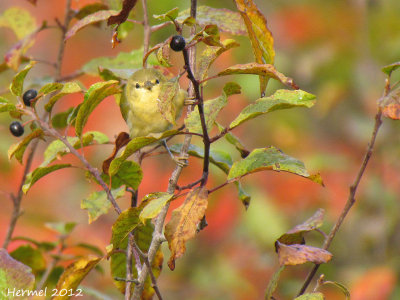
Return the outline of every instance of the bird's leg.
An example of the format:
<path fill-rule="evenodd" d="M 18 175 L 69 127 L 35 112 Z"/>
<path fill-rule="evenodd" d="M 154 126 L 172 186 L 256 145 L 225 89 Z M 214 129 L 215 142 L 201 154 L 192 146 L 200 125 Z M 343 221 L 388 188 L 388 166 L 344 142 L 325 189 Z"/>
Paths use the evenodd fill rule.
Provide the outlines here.
<path fill-rule="evenodd" d="M 165 139 L 162 140 L 162 145 L 165 147 L 171 158 L 176 163 L 180 166 L 183 167 L 188 165 L 187 159 L 189 158 L 187 156 L 183 157 L 175 157 L 170 150 L 167 144 Z"/>

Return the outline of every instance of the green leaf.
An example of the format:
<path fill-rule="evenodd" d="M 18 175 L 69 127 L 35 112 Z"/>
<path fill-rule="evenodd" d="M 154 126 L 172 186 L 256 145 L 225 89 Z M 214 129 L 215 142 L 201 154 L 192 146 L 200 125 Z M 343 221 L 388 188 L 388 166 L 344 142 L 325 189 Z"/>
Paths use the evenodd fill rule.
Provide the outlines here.
<path fill-rule="evenodd" d="M 143 58 L 143 49 L 138 49 L 131 52 L 119 52 L 117 56 L 113 57 L 99 57 L 91 60 L 84 65 L 81 69 L 84 73 L 94 76 L 98 76 L 99 70 L 106 69 L 112 72 L 117 76 L 124 79 L 128 79 L 133 72 L 138 69 L 142 68 Z M 158 65 L 156 58 L 151 57 L 147 60 L 149 65 Z"/>
<path fill-rule="evenodd" d="M 18 110 L 14 104 L 10 103 L 9 102 L 6 98 L 0 97 L 0 113 L 5 112 L 9 112 Z"/>
<path fill-rule="evenodd" d="M 78 112 L 75 124 L 75 128 L 77 136 L 81 136 L 83 128 L 85 125 L 91 112 L 96 108 L 99 103 L 107 97 L 114 94 L 120 93 L 120 89 L 115 86 L 119 81 L 111 80 L 110 81 L 100 82 L 93 84 L 85 94 L 84 100 Z"/>
<path fill-rule="evenodd" d="M 158 192 L 160 193 L 155 193 L 147 195 L 146 195 L 145 199 L 142 200 L 142 204 L 144 201 L 147 203 L 144 207 L 139 216 L 140 221 L 142 221 L 144 225 L 146 221 L 146 219 L 151 219 L 157 216 L 165 205 L 171 200 L 174 195 L 172 194 L 167 193 L 163 192 Z"/>
<path fill-rule="evenodd" d="M 45 223 L 46 227 L 51 229 L 57 232 L 61 235 L 66 236 L 70 234 L 73 230 L 75 228 L 76 224 L 75 222 L 47 222 L 49 223 Z"/>
<path fill-rule="evenodd" d="M 294 82 L 292 78 L 287 77 L 283 74 L 277 71 L 272 64 L 267 64 L 250 63 L 246 64 L 239 64 L 229 67 L 223 71 L 219 72 L 216 76 L 222 76 L 236 74 L 250 74 L 259 75 L 265 77 L 272 78 L 279 81 L 283 84 L 294 89 L 298 89 L 299 88 Z"/>
<path fill-rule="evenodd" d="M 391 73 L 400 67 L 400 62 L 396 62 L 385 66 L 382 68 L 382 72 L 383 72 L 389 76 L 391 75 Z"/>
<path fill-rule="evenodd" d="M 96 131 L 88 131 L 83 135 L 81 140 L 77 137 L 67 137 L 67 141 L 76 149 L 87 146 L 93 144 L 93 141 L 97 142 L 97 144 L 105 144 L 109 142 L 108 137 L 104 134 L 100 132 Z M 44 160 L 40 166 L 40 167 L 44 167 L 55 160 L 55 159 L 59 159 L 66 154 L 70 153 L 70 151 L 64 143 L 60 140 L 56 140 L 51 142 L 48 146 L 44 152 Z"/>
<path fill-rule="evenodd" d="M 36 63 L 36 61 L 30 61 L 30 62 L 27 66 L 14 76 L 14 77 L 10 86 L 10 90 L 13 95 L 17 96 L 21 96 L 23 91 L 23 87 L 24 81 L 26 76 L 30 70 Z"/>
<path fill-rule="evenodd" d="M 283 171 L 295 174 L 309 179 L 322 185 L 322 180 L 319 174 L 310 175 L 302 162 L 285 154 L 278 149 L 272 146 L 265 148 L 254 149 L 245 159 L 235 162 L 229 172 L 227 179 L 231 181 L 239 179 L 244 176 L 256 172 L 266 170 Z"/>
<path fill-rule="evenodd" d="M 250 205 L 251 197 L 243 188 L 240 182 L 241 181 L 236 181 L 235 184 L 237 186 L 239 199 L 240 199 L 246 210 L 249 206 Z"/>
<path fill-rule="evenodd" d="M 267 21 L 265 17 L 252 0 L 235 0 L 236 5 L 245 24 L 252 47 L 256 62 L 260 64 L 269 64 L 273 65 L 274 63 L 275 52 L 273 46 L 274 41 L 271 33 L 267 25 Z M 269 79 L 261 75 L 260 78 L 260 93 L 263 94 L 266 88 Z"/>
<path fill-rule="evenodd" d="M 153 15 L 154 18 L 160 20 L 169 20 L 173 21 L 174 20 L 178 17 L 178 13 L 179 11 L 178 7 L 176 7 L 172 9 L 163 14 L 157 15 Z"/>
<path fill-rule="evenodd" d="M 11 29 L 17 36 L 18 40 L 22 39 L 33 32 L 37 28 L 36 20 L 30 13 L 28 10 L 18 7 L 11 7 L 4 11 L 0 17 L 0 27 L 6 27 Z"/>
<path fill-rule="evenodd" d="M 233 163 L 232 159 L 229 153 L 216 149 L 217 150 L 211 149 L 210 152 L 210 162 L 216 166 L 220 169 L 225 173 L 228 174 L 231 167 L 232 167 Z M 239 198 L 242 202 L 246 209 L 247 209 L 250 203 L 251 198 L 243 188 L 240 182 L 238 181 L 234 183 L 238 189 Z M 189 145 L 188 153 L 189 155 L 200 158 L 204 158 L 204 149 L 192 144 Z M 176 144 L 169 147 L 171 151 L 176 153 L 180 153 L 182 144 Z"/>
<path fill-rule="evenodd" d="M 70 247 L 76 247 L 88 250 L 98 255 L 99 256 L 104 256 L 104 254 L 102 250 L 98 247 L 97 246 L 85 243 L 79 243 Z"/>
<path fill-rule="evenodd" d="M 243 109 L 239 115 L 236 118 L 229 126 L 231 129 L 236 127 L 242 123 L 246 121 L 254 118 L 260 115 L 268 113 L 273 111 L 278 110 L 286 109 L 296 107 L 311 107 L 316 103 L 315 96 L 304 91 L 300 90 L 277 90 L 272 96 L 260 98 L 255 101 L 255 103 L 251 104 Z"/>
<path fill-rule="evenodd" d="M 229 132 L 225 135 L 225 139 L 236 148 L 239 152 L 242 158 L 245 158 L 250 153 L 241 142 L 237 136 L 230 132 Z"/>
<path fill-rule="evenodd" d="M 61 89 L 63 88 L 64 84 L 57 82 L 52 82 L 44 85 L 38 92 L 38 94 L 43 94 L 45 95 Z"/>
<path fill-rule="evenodd" d="M 171 67 L 172 65 L 170 61 L 170 48 L 169 43 L 163 43 L 163 45 L 159 48 L 158 49 L 156 55 L 158 61 L 162 66 L 167 67 Z"/>
<path fill-rule="evenodd" d="M 98 219 L 101 215 L 106 214 L 111 206 L 112 205 L 107 196 L 106 192 L 102 190 L 103 191 L 93 192 L 88 198 L 81 200 L 81 208 L 88 211 L 89 220 L 89 224 L 93 222 Z M 112 194 L 115 199 L 122 197 L 125 193 L 125 187 L 121 187 L 111 191 Z"/>
<path fill-rule="evenodd" d="M 232 159 L 229 153 L 224 152 L 220 150 L 216 150 L 212 149 L 210 151 L 210 162 L 215 165 L 228 175 L 229 170 L 233 163 Z M 200 158 L 204 158 L 204 149 L 193 144 L 189 145 L 188 153 L 189 155 Z M 169 147 L 171 151 L 176 153 L 180 153 L 182 145 L 183 144 L 176 144 Z"/>
<path fill-rule="evenodd" d="M 118 249 L 123 241 L 128 235 L 131 231 L 135 229 L 140 223 L 139 216 L 141 209 L 137 207 L 131 207 L 120 214 L 115 222 L 112 227 L 112 235 L 111 242 L 113 246 L 113 249 Z"/>
<path fill-rule="evenodd" d="M 118 12 L 114 10 L 100 10 L 85 17 L 74 24 L 68 31 L 65 36 L 65 40 L 69 39 L 70 38 L 78 32 L 78 31 L 87 26 L 98 22 L 106 20 L 111 16 L 117 14 Z"/>
<path fill-rule="evenodd" d="M 109 171 L 110 177 L 116 174 L 124 161 L 130 156 L 138 150 L 146 146 L 166 138 L 174 135 L 180 131 L 176 130 L 167 130 L 157 137 L 151 136 L 141 137 L 137 137 L 131 140 L 126 146 L 124 150 L 119 157 L 114 159 L 110 164 Z"/>
<path fill-rule="evenodd" d="M 45 108 L 47 112 L 50 112 L 57 101 L 63 97 L 63 96 L 74 93 L 82 92 L 82 90 L 78 83 L 74 82 L 68 82 L 64 84 L 64 85 L 60 91 L 60 92 L 55 95 L 51 97 L 48 103 L 46 103 Z"/>
<path fill-rule="evenodd" d="M 35 277 L 32 273 L 32 269 L 27 266 L 14 259 L 9 255 L 5 249 L 0 249 L 0 293 L 3 295 L 7 295 L 9 289 L 24 290 L 33 290 L 35 281 Z"/>
<path fill-rule="evenodd" d="M 300 296 L 295 298 L 294 300 L 325 300 L 325 298 L 323 294 L 318 292 L 314 293 L 310 293 L 304 294 Z"/>
<path fill-rule="evenodd" d="M 241 18 L 239 13 L 223 8 L 214 8 L 207 6 L 199 6 L 196 13 L 196 21 L 200 26 L 204 26 L 208 25 L 213 24 L 217 25 L 220 31 L 229 33 L 235 35 L 246 35 L 247 33 L 245 29 L 245 26 Z M 179 13 L 179 17 L 177 19 L 178 23 L 183 23 L 190 15 L 190 8 Z"/>
<path fill-rule="evenodd" d="M 133 189 L 133 190 L 137 190 L 143 177 L 143 173 L 140 165 L 133 161 L 124 161 L 118 170 L 118 171 L 112 178 L 112 188 L 116 188 L 124 185 Z M 109 183 L 109 176 L 103 173 L 104 181 Z"/>
<path fill-rule="evenodd" d="M 74 291 L 78 287 L 80 283 L 94 267 L 96 267 L 102 258 L 92 255 L 87 255 L 89 256 L 79 258 L 74 262 L 67 267 L 61 276 L 57 284 L 57 291 L 61 291 L 65 290 L 70 291 Z M 53 297 L 52 300 L 62 300 L 71 298 L 68 295 L 64 296 L 60 296 L 61 293 L 59 293 L 58 296 Z"/>
<path fill-rule="evenodd" d="M 24 237 L 19 236 L 12 238 L 12 241 L 25 241 L 29 242 L 33 244 L 39 249 L 43 251 L 48 252 L 54 250 L 56 246 L 56 243 L 52 242 L 40 242 L 28 237 Z"/>
<path fill-rule="evenodd" d="M 23 155 L 24 155 L 26 149 L 31 141 L 36 138 L 41 138 L 45 135 L 42 129 L 36 129 L 27 136 L 19 143 L 11 146 L 8 153 L 9 158 L 10 160 L 13 156 L 22 164 Z"/>
<path fill-rule="evenodd" d="M 277 287 L 280 276 L 285 267 L 286 266 L 281 266 L 272 276 L 267 287 L 266 293 L 264 299 L 269 300 L 270 300 L 273 294 Z"/>
<path fill-rule="evenodd" d="M 28 174 L 23 186 L 22 189 L 24 193 L 27 193 L 28 191 L 33 185 L 35 183 L 40 179 L 46 175 L 60 169 L 67 168 L 73 166 L 70 164 L 58 164 L 48 167 L 40 167 L 36 169 L 32 172 Z"/>
<path fill-rule="evenodd" d="M 214 99 L 210 100 L 204 102 L 204 114 L 206 123 L 207 131 L 210 132 L 220 111 L 227 103 L 227 97 L 231 94 L 240 91 L 240 86 L 235 83 L 227 83 L 224 88 L 224 90 L 221 96 Z M 197 105 L 196 107 L 186 118 L 184 122 L 186 127 L 190 132 L 203 134 L 199 113 Z"/>
<path fill-rule="evenodd" d="M 220 43 L 224 47 L 218 46 L 206 46 L 205 50 L 202 52 L 198 62 L 198 72 L 200 80 L 202 80 L 206 79 L 208 75 L 208 71 L 213 62 L 223 53 L 234 47 L 238 47 L 239 45 L 237 42 L 232 39 L 227 39 Z"/>
<path fill-rule="evenodd" d="M 46 267 L 46 262 L 41 251 L 37 249 L 35 249 L 30 245 L 25 245 L 18 247 L 18 248 L 9 254 L 15 259 L 31 268 L 33 273 L 37 274 L 41 271 L 43 271 Z"/>
<path fill-rule="evenodd" d="M 72 107 L 70 107 L 67 111 L 59 113 L 54 115 L 51 120 L 52 124 L 53 127 L 57 129 L 65 128 L 68 124 L 68 118 L 73 111 L 75 109 Z"/>

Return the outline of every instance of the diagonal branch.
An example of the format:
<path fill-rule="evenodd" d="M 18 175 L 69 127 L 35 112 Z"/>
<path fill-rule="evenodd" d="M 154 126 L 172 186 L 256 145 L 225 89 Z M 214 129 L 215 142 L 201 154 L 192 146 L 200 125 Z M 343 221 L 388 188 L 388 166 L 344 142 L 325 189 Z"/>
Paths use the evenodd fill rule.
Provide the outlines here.
<path fill-rule="evenodd" d="M 352 207 L 356 201 L 355 197 L 360 182 L 364 174 L 373 152 L 374 147 L 379 130 L 382 123 L 382 112 L 380 106 L 375 116 L 375 122 L 374 127 L 367 150 L 365 154 L 359 170 L 355 179 L 349 190 L 349 195 L 346 203 L 338 219 L 332 228 L 330 232 L 324 242 L 323 247 L 324 251 L 328 249 L 342 224 L 345 218 Z M 303 285 L 298 294 L 298 296 L 303 295 L 318 270 L 320 265 L 316 264 L 310 272 L 307 277 Z M 387 79 L 384 94 L 385 97 L 390 91 L 390 83 Z"/>

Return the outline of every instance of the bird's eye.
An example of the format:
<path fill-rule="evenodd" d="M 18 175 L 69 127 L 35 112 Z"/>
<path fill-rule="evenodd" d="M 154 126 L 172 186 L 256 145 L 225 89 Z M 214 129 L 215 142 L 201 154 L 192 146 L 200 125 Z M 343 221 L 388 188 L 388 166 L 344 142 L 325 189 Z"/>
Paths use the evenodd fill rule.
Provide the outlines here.
<path fill-rule="evenodd" d="M 157 78 L 155 81 L 156 84 L 159 84 L 159 80 Z"/>
<path fill-rule="evenodd" d="M 138 88 L 136 89 L 140 88 L 139 82 L 138 84 L 137 82 L 135 87 Z"/>

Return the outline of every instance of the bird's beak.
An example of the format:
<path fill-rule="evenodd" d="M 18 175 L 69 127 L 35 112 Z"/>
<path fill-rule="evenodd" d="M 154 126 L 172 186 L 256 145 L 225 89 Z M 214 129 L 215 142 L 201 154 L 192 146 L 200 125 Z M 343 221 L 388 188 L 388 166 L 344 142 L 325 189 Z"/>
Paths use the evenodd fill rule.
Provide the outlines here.
<path fill-rule="evenodd" d="M 152 87 L 153 87 L 153 83 L 151 81 L 147 81 L 144 83 L 144 87 L 150 91 L 151 91 Z"/>

